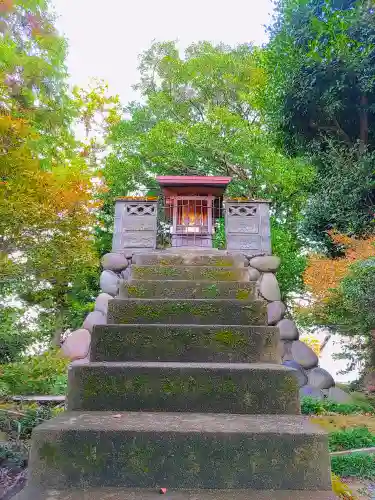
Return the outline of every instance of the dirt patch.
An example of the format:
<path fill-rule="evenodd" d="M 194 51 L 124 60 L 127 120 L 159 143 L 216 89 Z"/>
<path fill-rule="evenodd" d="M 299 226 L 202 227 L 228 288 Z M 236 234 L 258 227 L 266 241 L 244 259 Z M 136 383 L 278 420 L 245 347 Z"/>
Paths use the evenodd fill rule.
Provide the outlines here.
<path fill-rule="evenodd" d="M 371 432 L 375 433 L 375 415 L 340 415 L 337 414 L 333 415 L 315 416 L 310 418 L 312 422 L 319 425 L 324 428 L 327 432 L 331 432 L 343 429 L 366 426 Z"/>
<path fill-rule="evenodd" d="M 10 469 L 6 467 L 0 467 L 0 500 L 9 500 L 24 488 L 26 481 L 27 473 L 27 469 Z"/>
<path fill-rule="evenodd" d="M 342 478 L 343 482 L 345 482 L 351 490 L 356 500 L 375 500 L 375 482 L 368 480 L 361 480 L 357 478 Z"/>

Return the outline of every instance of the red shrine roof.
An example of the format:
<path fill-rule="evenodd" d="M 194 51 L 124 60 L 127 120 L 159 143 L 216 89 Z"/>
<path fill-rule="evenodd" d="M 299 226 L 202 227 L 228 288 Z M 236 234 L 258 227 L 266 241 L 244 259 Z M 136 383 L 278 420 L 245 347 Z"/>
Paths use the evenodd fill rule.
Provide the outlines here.
<path fill-rule="evenodd" d="M 155 178 L 161 186 L 195 186 L 199 185 L 210 186 L 225 187 L 231 182 L 232 178 L 230 177 L 203 176 L 202 176 L 159 176 Z"/>

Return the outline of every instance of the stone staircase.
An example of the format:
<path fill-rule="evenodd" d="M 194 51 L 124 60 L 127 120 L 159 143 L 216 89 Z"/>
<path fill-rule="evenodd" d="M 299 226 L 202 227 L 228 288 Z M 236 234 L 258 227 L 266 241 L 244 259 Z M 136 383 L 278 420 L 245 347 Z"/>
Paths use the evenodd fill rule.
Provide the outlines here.
<path fill-rule="evenodd" d="M 108 325 L 94 327 L 90 363 L 74 362 L 69 370 L 68 412 L 40 426 L 33 433 L 29 484 L 21 500 L 152 500 L 160 497 L 159 488 L 167 488 L 166 498 L 171 500 L 332 499 L 327 436 L 299 414 L 298 385 L 292 371 L 280 365 L 277 328 L 266 326 L 266 303 L 257 299 L 256 282 L 249 282 L 247 269 L 242 258 L 219 252 L 162 252 L 136 255 L 129 281 L 123 283 L 119 297 L 109 303 Z"/>

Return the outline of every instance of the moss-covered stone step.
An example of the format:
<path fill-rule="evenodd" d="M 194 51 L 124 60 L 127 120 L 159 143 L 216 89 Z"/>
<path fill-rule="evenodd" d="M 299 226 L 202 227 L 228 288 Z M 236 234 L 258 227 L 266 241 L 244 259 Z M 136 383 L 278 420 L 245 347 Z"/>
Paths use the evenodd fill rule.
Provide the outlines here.
<path fill-rule="evenodd" d="M 179 490 L 167 488 L 166 500 L 337 500 L 337 496 L 331 491 L 281 490 L 283 491 L 269 490 L 211 490 L 203 489 L 185 490 Z M 14 498 L 14 500 L 128 500 L 160 500 L 160 486 L 146 489 L 122 488 L 102 488 L 102 487 L 83 489 L 77 489 L 45 491 L 44 488 L 28 488 Z"/>
<path fill-rule="evenodd" d="M 153 411 L 176 412 L 209 412 L 246 414 L 298 414 L 300 410 L 298 381 L 292 370 L 280 365 L 273 364 L 189 363 L 135 362 L 107 363 L 76 363 L 69 368 L 68 410 L 86 410 Z"/>
<path fill-rule="evenodd" d="M 131 265 L 131 275 L 133 279 L 146 280 L 144 281 L 157 280 L 178 280 L 209 281 L 232 281 L 249 282 L 249 275 L 248 268 L 223 267 L 207 266 L 168 266 L 142 265 Z"/>
<path fill-rule="evenodd" d="M 266 303 L 262 300 L 246 303 L 236 300 L 194 299 L 177 300 L 165 299 L 114 299 L 109 302 L 107 318 L 108 324 L 186 324 L 213 325 L 217 324 L 226 325 L 267 325 Z"/>
<path fill-rule="evenodd" d="M 331 489 L 327 437 L 323 431 L 301 416 L 265 415 L 255 416 L 212 414 L 175 413 L 68 412 L 37 427 L 33 433 L 30 463 L 30 486 L 35 488 L 52 489 L 103 487 L 153 488 L 164 486 L 170 489 L 189 488 L 292 490 L 327 490 Z"/>
<path fill-rule="evenodd" d="M 229 267 L 236 267 L 243 268 L 245 263 L 245 259 L 243 255 L 228 255 L 224 252 L 206 253 L 199 253 L 195 251 L 190 251 L 186 250 L 185 252 L 175 253 L 165 252 L 142 254 L 136 254 L 133 258 L 134 263 L 138 265 L 167 266 L 206 266 Z"/>
<path fill-rule="evenodd" d="M 255 282 L 217 282 L 213 283 L 209 281 L 203 282 L 195 282 L 188 280 L 155 281 L 134 280 L 127 282 L 122 282 L 119 294 L 119 298 L 143 298 L 200 299 L 234 299 L 246 301 L 256 300 L 255 292 L 256 291 Z"/>
<path fill-rule="evenodd" d="M 253 363 L 257 362 L 280 363 L 280 354 L 278 349 L 279 339 L 279 332 L 277 327 L 259 327 L 232 325 L 155 325 L 98 325 L 94 327 L 91 342 L 91 361 L 171 361 L 192 362 L 196 361 L 221 362 L 240 362 Z"/>

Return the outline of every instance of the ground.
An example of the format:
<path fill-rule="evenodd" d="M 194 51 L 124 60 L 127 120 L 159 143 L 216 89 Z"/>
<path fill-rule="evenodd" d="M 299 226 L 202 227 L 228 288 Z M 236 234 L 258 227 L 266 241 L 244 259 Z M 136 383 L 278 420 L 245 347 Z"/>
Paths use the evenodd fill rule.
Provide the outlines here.
<path fill-rule="evenodd" d="M 371 431 L 375 433 L 375 415 L 336 415 L 328 415 L 311 417 L 311 420 L 321 426 L 329 432 L 342 429 L 363 426 L 367 426 Z M 368 500 L 370 499 L 375 500 L 375 481 L 366 480 L 355 478 L 342 478 L 342 481 L 349 486 L 356 500 Z"/>

